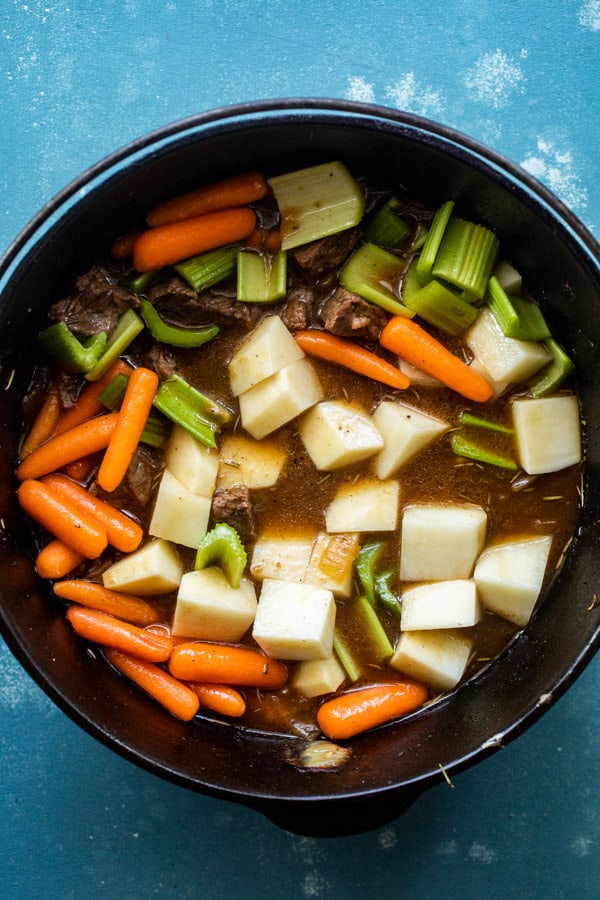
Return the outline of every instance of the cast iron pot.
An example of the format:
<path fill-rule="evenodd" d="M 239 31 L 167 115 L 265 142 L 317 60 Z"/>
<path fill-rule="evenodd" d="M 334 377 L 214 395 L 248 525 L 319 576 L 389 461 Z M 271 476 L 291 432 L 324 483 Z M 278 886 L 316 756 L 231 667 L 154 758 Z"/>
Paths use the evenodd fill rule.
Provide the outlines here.
<path fill-rule="evenodd" d="M 600 396 L 600 248 L 579 222 L 556 198 L 518 167 L 479 144 L 443 126 L 390 109 L 347 102 L 303 99 L 247 104 L 199 115 L 162 129 L 127 146 L 82 175 L 43 209 L 11 246 L 0 265 L 0 513 L 4 527 L 0 548 L 2 633 L 17 659 L 58 706 L 92 735 L 134 763 L 186 787 L 256 808 L 287 829 L 310 835 L 339 835 L 367 830 L 395 819 L 422 791 L 474 763 L 517 736 L 561 695 L 596 651 L 600 638 L 600 609 L 592 602 L 600 582 Z M 67 293 L 75 277 L 100 256 L 113 238 L 142 217 L 150 205 L 202 182 L 257 166 L 269 174 L 340 158 L 355 172 L 401 183 L 434 203 L 454 198 L 462 214 L 495 230 L 507 255 L 535 288 L 551 326 L 572 356 L 578 370 L 585 435 L 585 459 L 582 504 L 576 533 L 563 567 L 528 627 L 482 672 L 440 702 L 405 719 L 350 741 L 350 761 L 338 772 L 298 770 L 290 761 L 297 751 L 295 739 L 255 734 L 216 722 L 180 723 L 120 678 L 71 631 L 60 605 L 34 572 L 32 544 L 15 500 L 14 466 L 20 422 L 20 401 L 31 374 L 35 337 L 50 303 Z"/>

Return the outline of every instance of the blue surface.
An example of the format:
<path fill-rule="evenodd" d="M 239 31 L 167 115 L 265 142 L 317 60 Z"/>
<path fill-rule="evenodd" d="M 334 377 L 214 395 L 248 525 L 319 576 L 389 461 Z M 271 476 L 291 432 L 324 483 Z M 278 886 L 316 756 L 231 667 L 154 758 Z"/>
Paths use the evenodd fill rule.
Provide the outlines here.
<path fill-rule="evenodd" d="M 4 0 L 0 17 L 0 249 L 4 249 L 37 210 L 74 176 L 127 141 L 173 120 L 228 103 L 284 96 L 331 96 L 388 104 L 437 119 L 481 139 L 529 170 L 565 201 L 597 237 L 600 233 L 600 0 L 430 0 L 426 3 L 289 0 L 197 2 L 143 0 L 48 2 Z M 523 736 L 474 768 L 433 789 L 393 824 L 360 837 L 317 840 L 283 833 L 258 814 L 222 801 L 201 797 L 140 771 L 88 737 L 57 710 L 0 644 L 0 896 L 6 900 L 29 898 L 108 898 L 268 896 L 294 898 L 500 897 L 593 898 L 599 897 L 600 806 L 597 749 L 600 744 L 600 658 L 593 661 L 570 691 Z"/>

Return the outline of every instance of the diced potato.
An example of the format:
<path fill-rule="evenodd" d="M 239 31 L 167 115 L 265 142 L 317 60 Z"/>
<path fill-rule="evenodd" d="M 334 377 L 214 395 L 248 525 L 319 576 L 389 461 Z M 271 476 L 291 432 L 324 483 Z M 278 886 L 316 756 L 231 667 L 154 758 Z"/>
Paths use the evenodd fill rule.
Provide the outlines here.
<path fill-rule="evenodd" d="M 253 630 L 253 637 L 266 654 L 271 657 L 292 660 L 326 659 L 332 655 L 333 639 L 336 611 L 335 600 L 332 592 L 316 586 L 265 578 L 262 584 Z"/>
<path fill-rule="evenodd" d="M 519 272 L 509 263 L 505 260 L 500 260 L 496 265 L 494 269 L 493 274 L 498 280 L 501 286 L 507 294 L 520 294 L 522 290 L 522 278 Z"/>
<path fill-rule="evenodd" d="M 354 564 L 360 550 L 360 545 L 358 535 L 345 533 L 331 534 L 320 532 L 314 542 L 307 570 L 303 579 L 305 583 L 319 585 L 332 591 L 336 597 L 349 597 L 351 593 L 353 584 Z"/>
<path fill-rule="evenodd" d="M 481 608 L 474 579 L 456 579 L 418 585 L 402 593 L 401 627 L 403 631 L 442 629 L 469 627 L 477 624 L 481 615 Z"/>
<path fill-rule="evenodd" d="M 492 395 L 490 399 L 494 400 L 503 395 L 507 390 L 509 386 L 509 382 L 503 381 L 495 381 L 478 359 L 474 357 L 469 364 L 470 368 L 482 376 L 489 383 L 492 388 Z"/>
<path fill-rule="evenodd" d="M 343 682 L 345 678 L 344 668 L 334 656 L 321 660 L 308 660 L 300 662 L 292 679 L 292 685 L 299 693 L 308 698 L 334 692 Z"/>
<path fill-rule="evenodd" d="M 552 542 L 552 536 L 541 536 L 508 542 L 489 547 L 484 550 L 477 561 L 474 572 L 474 578 L 483 605 L 488 609 L 522 627 L 528 623 L 541 590 Z"/>
<path fill-rule="evenodd" d="M 323 471 L 332 471 L 358 462 L 371 456 L 384 447 L 384 440 L 370 417 L 358 406 L 342 401 L 324 401 L 315 405 L 303 416 L 299 426 L 300 436 L 316 468 Z"/>
<path fill-rule="evenodd" d="M 367 478 L 363 478 L 354 483 L 348 483 L 341 486 L 325 512 L 326 528 L 328 533 L 345 532 L 362 532 L 393 531 L 397 526 L 399 509 L 400 486 L 398 481 L 390 479 L 383 481 Z"/>
<path fill-rule="evenodd" d="M 306 528 L 280 530 L 270 529 L 263 532 L 258 536 L 253 550 L 250 568 L 252 576 L 260 581 L 266 578 L 296 582 L 302 582 L 306 574 L 311 556 L 316 535 L 316 531 Z"/>
<path fill-rule="evenodd" d="M 266 439 L 258 441 L 241 434 L 226 434 L 221 442 L 218 478 L 218 486 L 224 488 L 230 487 L 236 484 L 243 484 L 252 490 L 271 487 L 276 484 L 287 459 L 287 450 L 279 441 Z"/>
<path fill-rule="evenodd" d="M 472 643 L 468 638 L 445 631 L 404 631 L 400 636 L 393 655 L 390 661 L 390 665 L 412 678 L 425 684 L 438 691 L 448 691 L 455 687 L 464 675 L 472 649 Z"/>
<path fill-rule="evenodd" d="M 448 423 L 424 413 L 410 405 L 393 401 L 382 401 L 373 414 L 373 422 L 386 443 L 374 460 L 376 474 L 381 479 L 387 478 L 416 455 L 420 451 L 431 444 L 451 427 Z"/>
<path fill-rule="evenodd" d="M 468 346 L 474 355 L 494 381 L 517 383 L 524 381 L 551 361 L 551 354 L 541 342 L 522 341 L 506 337 L 492 312 L 487 307 L 482 309 L 479 315 L 467 333 L 465 339 Z"/>
<path fill-rule="evenodd" d="M 281 369 L 277 372 L 239 395 L 240 412 L 243 427 L 258 441 L 307 410 L 323 398 L 323 390 L 315 370 L 307 358 L 303 358 Z"/>
<path fill-rule="evenodd" d="M 408 377 L 412 385 L 416 387 L 427 387 L 438 388 L 442 385 L 438 379 L 421 370 L 409 363 L 401 357 L 398 357 L 396 361 L 399 369 Z"/>
<path fill-rule="evenodd" d="M 512 402 L 511 408 L 519 463 L 528 474 L 543 474 L 560 470 L 580 462 L 582 457 L 580 425 L 580 412 L 577 398 L 570 393 L 540 398 L 521 397 Z"/>
<path fill-rule="evenodd" d="M 164 469 L 161 478 L 148 531 L 152 535 L 191 548 L 196 548 L 206 533 L 210 515 L 212 498 L 197 495 L 188 490 L 168 469 Z"/>
<path fill-rule="evenodd" d="M 190 493 L 206 497 L 211 497 L 215 487 L 219 461 L 218 453 L 204 445 L 185 429 L 175 424 L 172 430 L 167 447 L 165 457 L 165 466 L 184 486 Z"/>
<path fill-rule="evenodd" d="M 253 583 L 248 579 L 242 579 L 239 588 L 233 588 L 220 568 L 216 567 L 209 567 L 204 569 L 187 572 L 183 575 L 179 588 L 172 627 L 173 634 L 203 640 L 233 642 L 239 641 L 253 623 L 257 606 L 256 592 Z"/>
<path fill-rule="evenodd" d="M 282 321 L 279 316 L 269 316 L 264 318 L 246 339 L 229 362 L 229 374 L 232 391 L 235 397 L 284 368 L 304 357 L 304 353 Z"/>
<path fill-rule="evenodd" d="M 155 540 L 144 545 L 139 549 L 108 567 L 102 574 L 104 586 L 113 590 L 148 596 L 168 593 L 178 588 L 183 574 L 183 566 L 176 550 L 171 544 L 163 540 Z"/>
<path fill-rule="evenodd" d="M 486 511 L 474 505 L 453 505 L 415 504 L 407 507 L 403 512 L 400 560 L 400 580 L 405 581 L 434 581 L 470 578 L 476 558 L 484 546 L 487 524 Z"/>

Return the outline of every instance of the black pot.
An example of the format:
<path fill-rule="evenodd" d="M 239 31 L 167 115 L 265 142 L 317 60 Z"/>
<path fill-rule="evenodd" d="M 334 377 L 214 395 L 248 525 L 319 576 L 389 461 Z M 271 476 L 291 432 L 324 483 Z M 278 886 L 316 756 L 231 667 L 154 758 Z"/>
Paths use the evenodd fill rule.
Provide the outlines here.
<path fill-rule="evenodd" d="M 0 546 L 2 633 L 15 656 L 59 707 L 96 738 L 138 765 L 186 787 L 254 807 L 283 827 L 308 835 L 340 835 L 367 830 L 396 818 L 426 788 L 478 761 L 519 734 L 561 695 L 596 651 L 600 638 L 600 609 L 593 604 L 600 580 L 600 248 L 581 224 L 557 199 L 514 164 L 456 132 L 414 116 L 379 107 L 322 100 L 291 100 L 246 104 L 193 117 L 144 137 L 98 164 L 66 188 L 23 230 L 0 264 L 0 515 L 3 528 Z M 495 230 L 507 255 L 536 290 L 550 324 L 576 362 L 585 427 L 585 458 L 582 506 L 575 537 L 562 569 L 528 627 L 481 673 L 440 702 L 399 722 L 352 740 L 349 763 L 338 772 L 300 771 L 290 763 L 295 741 L 291 738 L 258 735 L 216 722 L 182 724 L 121 679 L 72 632 L 60 605 L 33 571 L 31 542 L 15 499 L 14 465 L 20 422 L 20 401 L 31 374 L 36 335 L 48 308 L 104 250 L 112 238 L 140 218 L 148 207 L 195 184 L 255 166 L 271 173 L 339 158 L 355 172 L 398 181 L 433 203 L 455 198 L 463 214 Z"/>

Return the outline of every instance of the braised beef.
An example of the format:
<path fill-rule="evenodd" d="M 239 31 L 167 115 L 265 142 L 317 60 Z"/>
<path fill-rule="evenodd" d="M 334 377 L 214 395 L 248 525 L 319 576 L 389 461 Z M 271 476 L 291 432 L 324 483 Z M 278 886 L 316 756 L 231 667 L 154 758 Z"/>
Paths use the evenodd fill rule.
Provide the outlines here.
<path fill-rule="evenodd" d="M 173 352 L 163 344 L 154 344 L 151 348 L 143 357 L 143 365 L 156 373 L 161 380 L 168 378 L 176 371 L 177 367 L 176 360 Z"/>
<path fill-rule="evenodd" d="M 177 275 L 165 282 L 160 282 L 152 287 L 148 294 L 148 298 L 167 321 L 187 327 L 199 327 L 209 324 L 226 324 L 235 320 L 252 326 L 262 313 L 256 304 L 240 303 L 236 298 L 234 289 L 230 292 L 221 284 L 219 291 L 208 290 L 198 293 Z"/>
<path fill-rule="evenodd" d="M 315 304 L 315 297 L 314 293 L 307 285 L 301 284 L 295 284 L 289 287 L 285 304 L 280 311 L 280 316 L 283 322 L 290 331 L 299 331 L 307 328 L 313 318 L 313 308 Z"/>
<path fill-rule="evenodd" d="M 149 512 L 147 508 L 164 465 L 162 458 L 162 452 L 140 443 L 137 447 L 124 479 L 116 491 L 106 495 L 112 504 L 123 509 L 134 509 L 142 515 L 144 511 Z M 95 490 L 102 496 L 103 492 L 96 486 Z"/>
<path fill-rule="evenodd" d="M 358 244 L 362 236 L 362 230 L 354 228 L 325 237 L 289 252 L 301 268 L 313 276 L 317 276 L 329 270 L 339 268 Z"/>
<path fill-rule="evenodd" d="M 214 492 L 212 502 L 212 516 L 215 522 L 219 523 L 224 522 L 236 529 L 243 544 L 256 538 L 256 530 L 251 493 L 247 485 L 235 485 L 229 488 L 219 488 Z"/>
<path fill-rule="evenodd" d="M 381 331 L 389 318 L 388 314 L 382 309 L 340 286 L 335 291 L 323 304 L 319 313 L 319 317 L 325 329 L 337 335 L 345 337 L 358 337 L 372 340 L 377 339 Z"/>
<path fill-rule="evenodd" d="M 86 273 L 78 278 L 75 285 L 76 290 L 72 295 L 57 302 L 50 309 L 49 316 L 52 321 L 64 321 L 73 332 L 84 335 L 92 335 L 103 331 L 110 333 L 114 329 L 121 314 L 129 308 L 136 308 L 140 305 L 137 296 L 118 283 L 104 266 L 95 266 Z"/>

